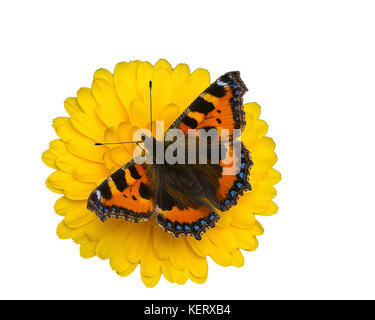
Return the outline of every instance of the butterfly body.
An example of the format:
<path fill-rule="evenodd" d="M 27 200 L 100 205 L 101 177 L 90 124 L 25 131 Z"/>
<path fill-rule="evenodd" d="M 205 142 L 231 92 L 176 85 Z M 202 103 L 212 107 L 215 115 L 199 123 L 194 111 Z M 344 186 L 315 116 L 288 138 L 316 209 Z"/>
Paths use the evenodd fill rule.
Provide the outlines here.
<path fill-rule="evenodd" d="M 129 162 L 105 180 L 98 188 L 93 191 L 88 200 L 88 209 L 95 212 L 103 222 L 110 217 L 121 218 L 134 222 L 144 222 L 154 215 L 159 225 L 166 231 L 176 236 L 191 235 L 200 240 L 203 233 L 210 227 L 214 227 L 220 216 L 216 211 L 225 211 L 237 203 L 238 198 L 247 190 L 251 190 L 248 178 L 252 164 L 250 153 L 242 143 L 236 144 L 234 133 L 235 129 L 242 131 L 245 126 L 245 114 L 242 103 L 242 96 L 247 90 L 237 72 L 231 72 L 222 76 L 203 92 L 176 120 L 169 129 L 178 129 L 184 133 L 182 163 L 171 163 L 164 160 L 172 141 L 158 141 L 151 137 L 144 136 L 145 153 L 151 161 L 138 163 L 137 158 Z M 193 140 L 213 128 L 218 130 L 217 136 L 209 138 L 205 145 L 197 143 L 192 147 L 189 143 L 194 132 Z M 203 164 L 200 155 L 202 148 L 206 152 Z M 221 133 L 220 129 L 228 129 L 229 133 Z M 162 149 L 161 156 L 153 151 Z M 228 159 L 233 160 L 228 165 Z"/>

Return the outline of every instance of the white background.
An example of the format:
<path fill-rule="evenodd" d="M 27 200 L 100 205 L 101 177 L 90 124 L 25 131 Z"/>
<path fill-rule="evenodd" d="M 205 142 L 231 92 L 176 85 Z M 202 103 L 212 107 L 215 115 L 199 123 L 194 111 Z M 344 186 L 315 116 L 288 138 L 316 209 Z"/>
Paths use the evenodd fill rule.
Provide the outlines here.
<path fill-rule="evenodd" d="M 374 164 L 375 52 L 374 37 L 375 25 L 373 1 L 234 1 L 2 1 L 0 5 L 0 77 L 1 139 L 0 298 L 28 298 L 201 299 L 240 299 L 375 298 L 375 256 Z M 280 208 L 278 215 L 258 218 L 265 228 L 257 251 L 244 253 L 246 264 L 241 268 L 223 268 L 210 261 L 208 281 L 202 286 L 189 281 L 181 287 L 162 279 L 154 289 L 147 289 L 141 282 L 138 269 L 129 277 L 121 278 L 111 271 L 108 262 L 95 258 L 84 260 L 79 255 L 79 247 L 70 240 L 59 240 L 54 232 L 61 218 L 53 213 L 53 203 L 59 196 L 46 189 L 44 181 L 52 171 L 41 162 L 41 154 L 56 136 L 51 126 L 53 117 L 64 116 L 63 101 L 83 86 L 90 86 L 94 71 L 101 67 L 112 71 L 117 62 L 138 59 L 154 62 L 164 57 L 174 66 L 180 62 L 188 63 L 192 70 L 203 66 L 210 71 L 213 79 L 228 71 L 239 70 L 249 90 L 244 102 L 257 101 L 262 107 L 261 117 L 270 124 L 269 135 L 276 141 L 279 160 L 276 166 L 283 176 L 275 200 Z"/>

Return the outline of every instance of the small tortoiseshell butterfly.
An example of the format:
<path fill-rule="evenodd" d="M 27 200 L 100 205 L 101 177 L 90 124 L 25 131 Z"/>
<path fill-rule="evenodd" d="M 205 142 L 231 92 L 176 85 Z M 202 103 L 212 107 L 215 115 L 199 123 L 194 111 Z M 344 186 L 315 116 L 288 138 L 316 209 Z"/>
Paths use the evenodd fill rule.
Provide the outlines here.
<path fill-rule="evenodd" d="M 253 164 L 250 153 L 241 142 L 239 154 L 235 154 L 233 146 L 233 134 L 229 134 L 229 142 L 220 154 L 218 163 L 213 163 L 210 159 L 212 144 L 207 144 L 207 163 L 188 164 L 148 163 L 138 164 L 134 159 L 123 166 L 109 177 L 96 189 L 89 196 L 87 204 L 88 209 L 94 212 L 103 222 L 110 217 L 121 218 L 134 222 L 142 222 L 147 220 L 154 214 L 159 225 L 166 231 L 177 237 L 181 235 L 194 236 L 198 241 L 207 229 L 214 227 L 220 216 L 215 210 L 225 211 L 236 204 L 239 197 L 247 190 L 252 190 L 247 178 Z M 182 130 L 187 140 L 190 133 L 189 129 L 201 129 L 206 130 L 217 127 L 219 135 L 221 130 L 231 132 L 235 129 L 243 130 L 246 124 L 243 103 L 243 96 L 247 89 L 240 77 L 240 72 L 229 72 L 220 77 L 195 99 L 192 103 L 176 120 L 168 130 L 175 129 Z M 147 151 L 147 143 L 154 145 L 158 142 L 151 136 L 143 138 Z M 223 174 L 224 169 L 229 166 L 234 167 L 233 174 Z M 228 164 L 227 158 L 232 154 L 232 163 Z M 169 145 L 166 141 L 165 149 Z"/>

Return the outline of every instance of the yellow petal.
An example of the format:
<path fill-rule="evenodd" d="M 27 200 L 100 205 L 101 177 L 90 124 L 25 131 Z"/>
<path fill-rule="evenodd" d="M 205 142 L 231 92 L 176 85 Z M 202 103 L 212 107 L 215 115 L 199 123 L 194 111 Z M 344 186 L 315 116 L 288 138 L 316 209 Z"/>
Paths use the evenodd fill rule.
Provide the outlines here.
<path fill-rule="evenodd" d="M 153 66 L 148 62 L 141 62 L 138 67 L 137 72 L 137 79 L 136 84 L 137 82 L 138 99 L 144 102 L 144 103 L 149 102 L 149 81 L 154 79 L 153 78 Z"/>
<path fill-rule="evenodd" d="M 136 126 L 139 128 L 150 128 L 150 111 L 149 106 L 146 106 L 146 105 L 143 101 L 139 100 L 133 100 L 130 104 L 130 109 L 129 120 L 131 124 L 131 125 Z"/>
<path fill-rule="evenodd" d="M 186 269 L 188 261 L 187 259 L 188 257 L 187 245 L 185 237 L 179 237 L 181 238 L 177 238 L 173 239 L 172 244 L 172 249 L 170 257 L 171 262 L 175 269 L 182 270 Z"/>
<path fill-rule="evenodd" d="M 101 164 L 92 163 L 88 163 L 83 166 L 77 166 L 74 171 L 74 177 L 78 180 L 83 182 L 87 182 L 96 183 L 97 179 L 99 178 L 103 180 L 109 176 L 109 171 L 105 166 Z"/>
<path fill-rule="evenodd" d="M 110 71 L 109 71 L 104 68 L 99 68 L 101 69 L 96 70 L 94 74 L 94 80 L 99 79 L 106 81 L 110 83 L 113 81 L 113 77 Z"/>
<path fill-rule="evenodd" d="M 202 284 L 207 280 L 208 274 L 205 276 L 201 278 L 195 276 L 191 273 L 190 272 L 189 277 L 191 280 L 192 281 L 198 284 Z"/>
<path fill-rule="evenodd" d="M 248 228 L 252 226 L 256 221 L 253 214 L 248 208 L 247 206 L 242 204 L 242 200 L 240 204 L 240 201 L 235 207 L 231 208 L 230 212 L 232 217 L 232 225 L 233 225 L 240 228 Z"/>
<path fill-rule="evenodd" d="M 50 175 L 46 181 L 47 186 L 49 186 L 55 189 L 63 190 L 67 185 L 73 182 L 74 182 L 74 177 L 69 173 L 64 172 L 59 170 L 57 170 Z"/>
<path fill-rule="evenodd" d="M 134 68 L 134 63 L 127 63 L 123 62 L 117 64 L 114 71 L 114 83 L 116 92 L 122 104 L 130 116 L 129 105 L 131 101 L 138 99 L 136 84 L 136 71 Z"/>
<path fill-rule="evenodd" d="M 70 183 L 64 188 L 65 196 L 68 198 L 72 200 L 87 200 L 92 191 L 96 188 L 95 184 L 76 181 L 74 181 Z"/>
<path fill-rule="evenodd" d="M 161 265 L 161 260 L 156 257 L 155 253 L 153 248 L 152 241 L 149 241 L 147 248 L 145 252 L 140 261 L 140 264 L 141 274 L 146 277 L 151 278 L 156 277 L 158 274 L 160 279 Z"/>
<path fill-rule="evenodd" d="M 197 240 L 193 237 L 187 237 L 187 240 L 190 245 L 194 251 L 198 256 L 205 257 L 210 254 L 209 253 L 209 252 L 211 245 L 210 239 L 208 238 L 207 233 L 205 235 L 204 233 L 201 240 Z"/>
<path fill-rule="evenodd" d="M 80 88 L 77 93 L 77 100 L 83 112 L 87 114 L 94 114 L 97 107 L 97 104 L 94 97 L 92 93 L 92 90 L 88 88 Z"/>
<path fill-rule="evenodd" d="M 96 253 L 98 257 L 102 259 L 106 259 L 114 255 L 115 255 L 116 251 L 119 250 L 123 242 L 126 237 L 126 230 L 120 225 L 116 226 L 112 231 L 107 233 L 101 237 L 100 238 L 96 247 Z"/>
<path fill-rule="evenodd" d="M 75 207 L 70 210 L 66 215 L 64 220 L 67 227 L 75 229 L 87 224 L 96 219 L 95 214 L 90 211 L 86 209 L 86 204 L 84 201 L 80 201 L 81 205 L 80 207 Z"/>
<path fill-rule="evenodd" d="M 171 264 L 168 258 L 167 260 L 163 260 L 161 266 L 162 273 L 166 280 L 167 280 L 172 283 L 173 283 L 176 281 L 175 278 L 175 273 Z"/>
<path fill-rule="evenodd" d="M 151 224 L 146 222 L 142 222 L 144 223 L 139 223 L 134 225 L 126 241 L 126 245 L 124 247 L 124 256 L 127 261 L 134 263 L 138 263 L 144 254 L 148 244 L 150 236 L 151 228 Z"/>
<path fill-rule="evenodd" d="M 226 228 L 222 228 L 218 226 L 217 226 L 207 232 L 207 235 L 214 244 L 226 251 L 231 252 L 238 246 L 237 241 L 234 235 Z"/>
<path fill-rule="evenodd" d="M 67 151 L 66 147 L 66 143 L 59 139 L 54 139 L 56 140 L 52 140 L 49 145 L 50 147 L 50 151 L 56 156 L 58 156 L 66 152 Z"/>
<path fill-rule="evenodd" d="M 155 120 L 160 121 L 164 121 L 164 131 L 166 131 L 178 117 L 179 115 L 179 107 L 175 104 L 169 104 L 167 105 L 166 105 L 161 113 L 158 114 L 160 115 L 155 115 Z"/>
<path fill-rule="evenodd" d="M 152 94 L 153 112 L 156 116 L 161 113 L 163 108 L 170 103 L 171 99 L 171 93 L 173 85 L 171 81 L 171 72 L 163 68 L 158 69 L 154 70 L 152 86 Z M 148 107 L 149 105 L 148 100 L 146 100 L 145 103 Z"/>
<path fill-rule="evenodd" d="M 103 142 L 103 136 L 107 126 L 100 120 L 96 114 L 89 114 L 77 112 L 71 116 L 71 122 L 73 126 L 80 134 L 89 139 L 96 142 Z"/>
<path fill-rule="evenodd" d="M 183 283 L 184 278 L 186 278 L 187 272 L 187 270 L 182 270 L 176 269 L 170 261 L 169 259 L 162 261 L 161 269 L 164 277 L 170 282 L 174 283 L 179 281 Z"/>
<path fill-rule="evenodd" d="M 112 160 L 116 163 L 118 167 L 122 166 L 131 160 L 132 160 L 133 156 L 127 152 L 124 148 L 120 147 L 115 147 L 117 148 L 113 148 L 110 153 L 111 157 Z"/>
<path fill-rule="evenodd" d="M 67 148 L 70 152 L 79 157 L 96 162 L 101 163 L 103 163 L 103 156 L 104 152 L 108 149 L 104 146 L 95 146 L 90 140 L 82 138 L 74 138 L 76 139 L 69 140 L 67 144 Z"/>
<path fill-rule="evenodd" d="M 218 226 L 224 228 L 232 224 L 232 215 L 230 214 L 231 210 L 230 212 L 227 213 L 227 212 L 221 214 L 220 217 L 220 218 L 216 224 L 216 226 Z"/>
<path fill-rule="evenodd" d="M 172 80 L 174 85 L 177 86 L 185 82 L 189 79 L 190 73 L 190 69 L 188 65 L 183 63 L 181 63 L 176 66 L 172 72 Z"/>
<path fill-rule="evenodd" d="M 109 219 L 103 222 L 97 217 L 95 217 L 95 218 L 92 222 L 88 224 L 85 230 L 85 235 L 86 235 L 92 240 L 99 240 L 106 235 L 115 231 L 119 224 L 124 221 L 117 219 Z"/>
<path fill-rule="evenodd" d="M 48 166 L 54 169 L 57 169 L 56 162 L 55 164 L 56 156 L 50 151 L 52 150 L 45 150 L 47 151 L 43 152 L 42 157 L 43 162 Z"/>
<path fill-rule="evenodd" d="M 167 70 L 168 71 L 172 71 L 172 68 L 168 61 L 164 59 L 160 59 L 155 63 L 154 68 L 154 70 L 163 69 Z"/>
<path fill-rule="evenodd" d="M 188 281 L 189 275 L 189 271 L 186 269 L 185 269 L 181 271 L 180 270 L 178 276 L 176 278 L 176 283 L 180 285 L 186 283 L 187 279 Z"/>
<path fill-rule="evenodd" d="M 94 223 L 95 220 L 93 220 L 93 221 L 82 226 L 74 229 L 70 229 L 72 230 L 72 234 L 71 237 L 74 242 L 78 244 L 82 243 L 83 244 L 88 242 L 87 239 L 88 238 L 86 234 L 87 229 L 89 228 L 90 224 Z M 90 241 L 93 240 L 97 240 L 95 239 L 89 239 Z"/>
<path fill-rule="evenodd" d="M 71 115 L 76 112 L 82 112 L 82 110 L 76 98 L 70 97 L 65 100 L 64 105 L 65 108 L 68 113 L 69 114 Z"/>
<path fill-rule="evenodd" d="M 80 253 L 81 257 L 86 258 L 90 258 L 94 256 L 95 256 L 95 250 L 97 242 L 98 241 L 90 241 L 86 243 L 81 245 L 80 248 Z"/>
<path fill-rule="evenodd" d="M 56 161 L 58 156 L 64 153 L 67 151 L 65 142 L 59 139 L 56 139 L 51 141 L 49 145 L 50 149 L 44 152 L 42 156 L 42 160 L 49 166 L 53 168 L 57 169 L 57 166 Z"/>
<path fill-rule="evenodd" d="M 71 210 L 75 210 L 76 208 L 80 208 L 85 205 L 86 205 L 86 201 L 79 201 L 71 200 L 67 198 L 64 196 L 62 196 L 56 201 L 54 206 L 55 212 L 59 215 L 64 216 L 68 214 Z"/>
<path fill-rule="evenodd" d="M 123 273 L 124 275 L 128 269 L 134 265 L 127 261 L 126 261 L 123 254 L 122 245 L 109 259 L 111 268 L 119 274 Z"/>
<path fill-rule="evenodd" d="M 258 140 L 262 139 L 264 137 L 268 130 L 268 125 L 265 121 L 261 120 L 257 120 L 254 124 L 254 126 L 253 130 Z"/>
<path fill-rule="evenodd" d="M 138 263 L 131 263 L 128 268 L 124 271 L 118 274 L 121 276 L 124 277 L 129 275 L 135 270 L 138 265 Z"/>
<path fill-rule="evenodd" d="M 156 256 L 160 259 L 167 259 L 170 257 L 172 250 L 172 244 L 173 236 L 164 231 L 161 227 L 157 226 L 154 226 L 153 229 L 154 234 L 153 239 L 153 245 L 155 252 Z"/>
<path fill-rule="evenodd" d="M 244 264 L 244 258 L 240 250 L 238 249 L 236 249 L 230 254 L 232 258 L 232 262 L 231 264 L 236 267 L 242 267 Z"/>
<path fill-rule="evenodd" d="M 64 220 L 59 223 L 59 224 L 56 231 L 57 234 L 60 239 L 68 239 L 72 237 L 72 229 L 68 228 L 65 224 Z"/>
<path fill-rule="evenodd" d="M 109 149 L 105 151 L 103 155 L 103 161 L 106 168 L 112 172 L 116 172 L 114 171 L 119 168 L 120 165 L 112 160 L 111 154 L 111 150 Z M 115 170 L 112 170 L 112 168 L 115 168 Z"/>
<path fill-rule="evenodd" d="M 224 249 L 220 248 L 216 245 L 212 243 L 211 244 L 209 248 L 209 255 L 215 262 L 216 263 L 222 266 L 230 266 L 231 264 L 231 257 L 228 251 Z"/>
<path fill-rule="evenodd" d="M 117 130 L 117 134 L 120 141 L 134 141 L 133 136 L 134 132 L 139 128 L 133 126 L 128 122 L 123 122 L 121 123 L 120 123 Z M 133 144 L 124 144 L 120 146 L 125 149 L 130 155 L 132 155 L 135 147 Z"/>
<path fill-rule="evenodd" d="M 188 258 L 187 257 L 190 274 L 191 272 L 195 277 L 202 278 L 206 277 L 208 272 L 208 266 L 207 261 L 205 257 L 203 258 L 199 256 L 194 252 L 190 246 L 187 246 L 187 250 Z"/>
<path fill-rule="evenodd" d="M 269 205 L 266 210 L 259 213 L 255 213 L 258 215 L 266 216 L 270 216 L 276 214 L 278 211 L 278 207 L 272 200 L 271 202 L 270 200 Z"/>
<path fill-rule="evenodd" d="M 115 89 L 112 74 L 109 79 L 98 78 L 94 79 L 92 86 L 92 92 L 98 105 L 96 112 L 100 119 L 109 127 L 113 126 L 117 127 L 120 122 L 124 121 L 128 121 L 128 115 L 116 93 Z"/>
<path fill-rule="evenodd" d="M 52 125 L 56 132 L 59 137 L 64 141 L 78 137 L 83 137 L 83 135 L 74 128 L 69 118 L 60 117 L 53 119 L 53 125 Z"/>
<path fill-rule="evenodd" d="M 246 109 L 246 114 L 250 116 L 255 120 L 257 120 L 259 117 L 261 110 L 261 109 L 258 103 L 254 102 L 250 102 L 252 103 L 247 103 L 244 105 L 245 111 Z"/>
<path fill-rule="evenodd" d="M 161 276 L 161 272 L 160 270 L 157 274 L 152 277 L 148 277 L 144 276 L 141 272 L 141 277 L 142 281 L 145 285 L 146 287 L 151 288 L 155 286 L 159 281 Z"/>
<path fill-rule="evenodd" d="M 258 243 L 257 239 L 250 230 L 251 229 L 242 229 L 234 227 L 231 227 L 232 230 L 237 239 L 239 248 L 252 251 L 256 249 L 258 247 Z"/>

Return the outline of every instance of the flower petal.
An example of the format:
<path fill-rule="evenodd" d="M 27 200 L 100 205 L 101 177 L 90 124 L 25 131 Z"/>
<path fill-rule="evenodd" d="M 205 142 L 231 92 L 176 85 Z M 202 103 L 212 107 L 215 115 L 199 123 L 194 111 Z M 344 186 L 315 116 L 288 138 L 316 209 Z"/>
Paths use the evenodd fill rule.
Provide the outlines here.
<path fill-rule="evenodd" d="M 175 269 L 182 270 L 186 269 L 188 261 L 187 259 L 188 257 L 187 245 L 186 240 L 183 236 L 178 238 L 174 238 L 172 242 L 172 249 L 170 257 L 171 262 Z"/>
<path fill-rule="evenodd" d="M 76 112 L 71 117 L 71 122 L 73 126 L 77 131 L 81 133 L 81 135 L 91 140 L 97 142 L 103 142 L 103 134 L 107 127 L 97 116 L 96 114 L 89 114 Z"/>
<path fill-rule="evenodd" d="M 92 93 L 92 90 L 88 88 L 80 88 L 77 93 L 77 100 L 79 104 L 82 111 L 83 112 L 87 114 L 94 114 L 97 107 L 97 104 L 94 97 Z"/>
<path fill-rule="evenodd" d="M 53 188 L 53 189 L 63 191 L 66 186 L 71 183 L 74 182 L 74 176 L 69 173 L 64 172 L 59 170 L 58 170 L 54 172 L 47 178 L 46 182 L 47 186 Z"/>
<path fill-rule="evenodd" d="M 63 141 L 67 141 L 70 139 L 78 137 L 84 137 L 83 135 L 74 128 L 69 118 L 62 117 L 58 117 L 53 120 L 53 125 L 52 125 L 55 130 L 57 134 Z"/>
<path fill-rule="evenodd" d="M 231 264 L 236 267 L 242 267 L 244 264 L 244 258 L 240 250 L 238 249 L 236 249 L 230 254 L 232 259 L 232 263 Z"/>
<path fill-rule="evenodd" d="M 83 182 L 87 182 L 96 183 L 99 177 L 103 180 L 107 178 L 110 174 L 108 169 L 103 165 L 101 164 L 92 163 L 88 163 L 83 166 L 77 166 L 74 171 L 74 177 L 78 180 Z"/>
<path fill-rule="evenodd" d="M 65 186 L 64 191 L 66 197 L 72 200 L 87 200 L 92 191 L 96 188 L 95 184 L 76 181 L 74 181 L 68 184 Z"/>
<path fill-rule="evenodd" d="M 67 198 L 64 196 L 62 196 L 56 201 L 54 207 L 55 211 L 58 215 L 65 216 L 72 210 L 75 210 L 76 208 L 80 208 L 85 205 L 86 205 L 86 201 L 79 201 L 71 200 Z"/>
<path fill-rule="evenodd" d="M 124 256 L 127 261 L 134 263 L 138 263 L 144 254 L 148 244 L 150 236 L 151 230 L 151 224 L 146 222 L 140 223 L 134 225 L 126 241 L 126 245 L 124 247 Z"/>
<path fill-rule="evenodd" d="M 94 76 L 94 80 L 92 84 L 92 92 L 98 105 L 96 112 L 100 119 L 109 127 L 114 126 L 116 128 L 121 121 L 128 121 L 128 114 L 122 104 L 116 93 L 114 85 L 113 76 L 107 71 L 102 71 L 105 69 L 101 69 L 96 72 Z"/>
<path fill-rule="evenodd" d="M 58 169 L 57 168 L 55 161 L 56 161 L 56 157 L 49 149 L 44 152 L 43 151 L 42 158 L 43 162 L 48 166 L 54 169 Z"/>
<path fill-rule="evenodd" d="M 153 226 L 153 245 L 155 252 L 156 256 L 160 259 L 167 259 L 170 257 L 172 250 L 172 244 L 173 236 L 172 236 L 164 231 L 161 227 L 157 226 Z"/>
<path fill-rule="evenodd" d="M 157 258 L 154 251 L 152 241 L 149 241 L 147 248 L 145 252 L 140 261 L 140 267 L 141 273 L 144 277 L 151 278 L 156 277 L 158 274 L 160 279 L 161 265 L 161 260 Z"/>
<path fill-rule="evenodd" d="M 86 258 L 90 258 L 94 256 L 95 256 L 95 251 L 97 243 L 97 241 L 90 241 L 86 243 L 85 243 L 80 246 L 80 253 L 81 257 Z"/>
<path fill-rule="evenodd" d="M 161 271 L 158 271 L 158 273 L 152 277 L 148 277 L 144 276 L 141 272 L 141 276 L 142 282 L 147 286 L 145 287 L 151 288 L 155 286 L 159 281 L 161 276 Z"/>
<path fill-rule="evenodd" d="M 76 112 L 81 112 L 83 111 L 78 103 L 77 99 L 72 97 L 68 98 L 67 98 L 64 103 L 65 110 L 67 111 L 69 115 L 71 115 Z"/>
<path fill-rule="evenodd" d="M 69 140 L 67 144 L 67 148 L 70 152 L 79 157 L 99 163 L 103 163 L 103 156 L 104 152 L 108 149 L 104 146 L 96 146 L 89 140 L 82 138 L 74 138 L 76 139 Z"/>
<path fill-rule="evenodd" d="M 57 234 L 60 239 L 68 239 L 72 237 L 72 229 L 68 228 L 65 224 L 65 223 L 63 219 L 59 224 L 56 231 Z"/>
<path fill-rule="evenodd" d="M 154 66 L 154 70 L 163 69 L 167 70 L 168 71 L 172 71 L 172 68 L 170 64 L 167 60 L 163 59 L 159 59 L 155 64 Z"/>
<path fill-rule="evenodd" d="M 108 232 L 99 239 L 96 248 L 96 254 L 99 258 L 103 259 L 107 259 L 116 254 L 116 252 L 120 247 L 123 243 L 129 233 L 130 227 L 119 224 L 110 232 Z"/>
<path fill-rule="evenodd" d="M 207 233 L 207 235 L 214 244 L 226 251 L 231 252 L 235 250 L 238 246 L 237 241 L 234 235 L 226 228 L 222 228 L 218 226 L 217 227 L 210 229 Z"/>
<path fill-rule="evenodd" d="M 66 226 L 73 229 L 81 227 L 86 224 L 91 222 L 95 219 L 97 219 L 94 214 L 86 209 L 86 205 L 87 204 L 82 201 L 80 201 L 81 205 L 79 208 L 78 206 L 73 209 L 71 209 L 64 219 Z"/>
<path fill-rule="evenodd" d="M 202 278 L 206 277 L 208 273 L 208 266 L 206 258 L 203 258 L 199 256 L 192 250 L 191 246 L 187 246 L 187 257 L 188 265 L 190 273 L 194 275 L 195 277 Z"/>

